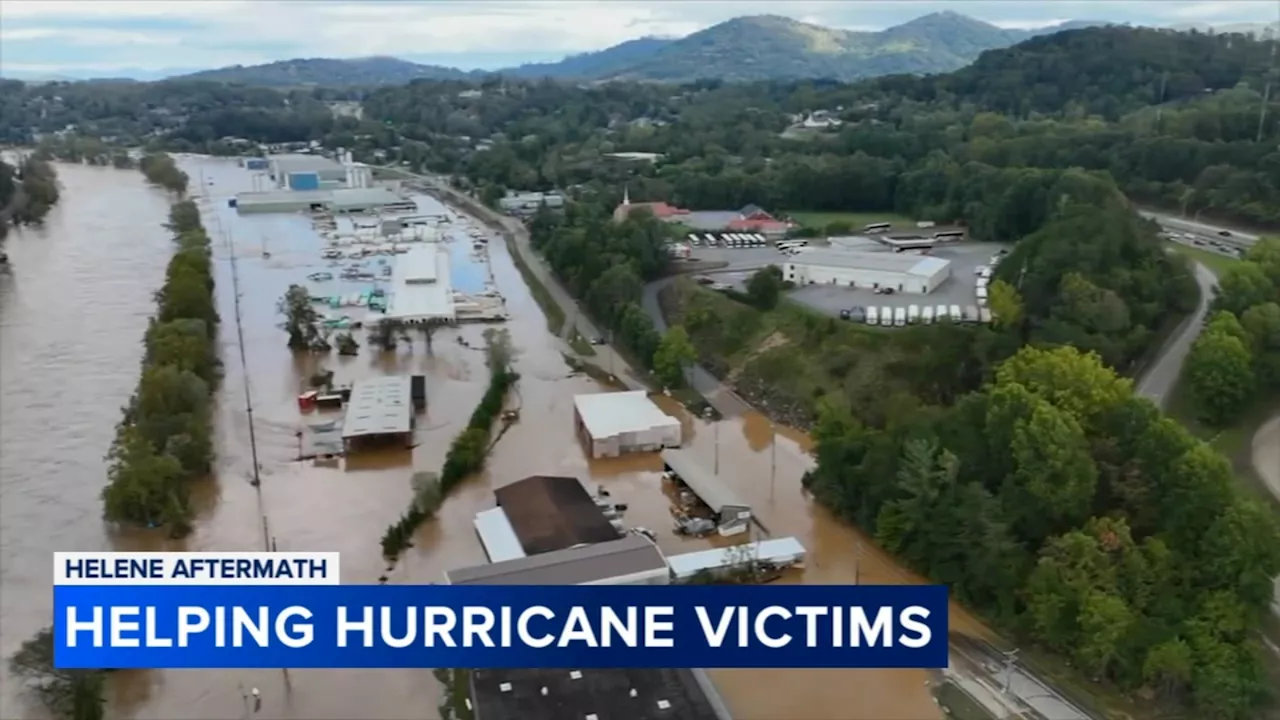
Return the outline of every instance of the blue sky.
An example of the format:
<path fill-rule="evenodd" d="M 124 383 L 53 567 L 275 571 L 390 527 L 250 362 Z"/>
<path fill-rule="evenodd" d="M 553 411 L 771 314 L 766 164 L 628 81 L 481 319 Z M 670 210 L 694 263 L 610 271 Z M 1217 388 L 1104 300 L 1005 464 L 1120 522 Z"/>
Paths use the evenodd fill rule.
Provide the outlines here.
<path fill-rule="evenodd" d="M 15 77 L 126 75 L 145 78 L 176 71 L 265 62 L 296 57 L 352 57 L 386 55 L 455 67 L 494 69 L 522 62 L 552 60 L 572 53 L 596 50 L 642 35 L 684 35 L 735 16 L 771 13 L 844 29 L 882 29 L 938 10 L 954 10 L 1004 27 L 1037 27 L 1072 18 L 1164 26 L 1274 22 L 1280 13 L 1276 0 L 1133 0 L 1121 1 L 1075 0 L 1024 2 L 1013 0 L 902 0 L 761 2 L 752 0 L 729 2 L 607 0 L 595 2 L 564 0 L 379 0 L 314 2 L 301 0 L 0 0 L 0 74 Z"/>

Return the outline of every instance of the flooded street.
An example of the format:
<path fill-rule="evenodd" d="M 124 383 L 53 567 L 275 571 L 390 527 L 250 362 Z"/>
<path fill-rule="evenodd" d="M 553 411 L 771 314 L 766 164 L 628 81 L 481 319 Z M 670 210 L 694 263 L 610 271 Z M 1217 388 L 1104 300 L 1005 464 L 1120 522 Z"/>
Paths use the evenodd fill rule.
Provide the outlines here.
<path fill-rule="evenodd" d="M 378 540 L 411 500 L 410 477 L 415 470 L 437 470 L 487 385 L 481 324 L 439 330 L 429 353 L 421 337 L 387 354 L 364 346 L 356 358 L 330 354 L 298 358 L 288 350 L 275 305 L 288 286 L 327 266 L 319 256 L 324 244 L 303 214 L 239 215 L 226 204 L 230 195 L 253 188 L 252 176 L 232 161 L 182 159 L 214 242 L 225 378 L 219 396 L 217 473 L 200 488 L 195 533 L 174 548 L 229 550 L 324 550 L 341 552 L 344 583 L 373 583 L 386 573 L 392 583 L 438 583 L 444 570 L 485 561 L 472 521 L 476 512 L 493 507 L 493 489 L 532 474 L 572 475 L 628 504 L 627 524 L 651 528 L 668 554 L 703 549 L 710 543 L 674 535 L 655 455 L 588 461 L 573 432 L 573 395 L 601 389 L 593 380 L 572 374 L 502 242 L 492 242 L 487 271 L 506 300 L 520 381 L 514 398 L 522 418 L 501 438 L 484 473 L 453 493 L 392 571 L 382 559 Z M 120 409 L 137 381 L 140 341 L 171 248 L 163 223 L 168 201 L 135 171 L 60 166 L 65 192 L 45 229 L 10 238 L 13 277 L 0 277 L 3 500 L 2 631 L 5 657 L 49 619 L 50 552 L 101 548 L 156 549 L 166 546 L 157 535 L 133 533 L 111 540 L 99 520 L 103 462 Z M 131 671 L 110 683 L 115 713 L 136 718 L 240 718 L 244 712 L 244 691 L 260 688 L 263 718 L 436 718 L 439 687 L 429 671 L 275 671 Z M 718 452 L 720 474 L 746 498 L 774 537 L 797 536 L 809 551 L 808 568 L 789 581 L 811 583 L 899 583 L 920 582 L 803 495 L 799 479 L 810 462 L 802 435 L 779 430 L 776 447 L 768 420 L 753 414 L 711 425 L 664 401 L 663 407 L 684 421 L 689 444 L 710 469 Z M 737 718 L 940 719 L 923 671 L 736 670 L 711 673 Z M 324 464 L 297 461 L 297 430 L 320 415 L 300 416 L 296 398 L 319 368 L 333 370 L 337 384 L 387 372 L 426 374 L 427 411 L 418 418 L 417 447 Z M 256 489 L 230 273 L 232 252 L 237 260 L 244 337 L 261 484 Z M 0 718 L 34 717 L 6 694 Z M 952 611 L 953 629 L 978 629 L 958 611 Z M 463 238 L 450 252 L 466 254 L 471 244 Z M 455 276 L 479 271 L 462 267 L 455 256 Z"/>

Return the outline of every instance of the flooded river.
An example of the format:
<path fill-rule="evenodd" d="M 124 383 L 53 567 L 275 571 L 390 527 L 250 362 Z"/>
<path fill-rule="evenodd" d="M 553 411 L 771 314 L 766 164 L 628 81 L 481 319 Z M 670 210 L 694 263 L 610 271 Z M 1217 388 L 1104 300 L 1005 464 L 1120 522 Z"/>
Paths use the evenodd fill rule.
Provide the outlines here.
<path fill-rule="evenodd" d="M 430 354 L 421 339 L 385 355 L 364 347 L 358 357 L 296 358 L 288 349 L 275 304 L 287 287 L 324 266 L 310 221 L 299 215 L 238 216 L 225 202 L 235 192 L 253 189 L 251 176 L 232 162 L 183 160 L 214 238 L 225 376 L 219 402 L 217 475 L 201 487 L 195 533 L 174 548 L 234 550 L 326 550 L 342 552 L 344 583 L 372 583 L 385 573 L 393 583 L 437 583 L 446 569 L 485 561 L 471 522 L 476 512 L 493 506 L 493 488 L 532 474 L 573 474 L 628 504 L 627 523 L 652 528 L 668 553 L 703 549 L 708 543 L 673 535 L 656 456 L 589 461 L 573 434 L 572 395 L 600 390 L 597 383 L 571 372 L 503 244 L 493 242 L 487 271 L 508 302 L 522 419 L 503 436 L 484 473 L 458 490 L 390 573 L 380 555 L 379 538 L 409 503 L 413 470 L 436 470 L 486 387 L 481 324 L 438 331 Z M 169 251 L 163 193 L 145 187 L 139 173 L 84 167 L 60 167 L 66 192 L 45 228 L 9 240 L 14 276 L 0 279 L 2 524 L 3 648 L 6 657 L 49 618 L 50 553 L 54 550 L 166 547 L 161 537 L 137 532 L 111 538 L 99 520 L 103 462 L 120 410 L 136 382 L 142 335 Z M 136 718 L 240 718 L 244 712 L 244 691 L 260 688 L 263 718 L 435 718 L 440 689 L 429 671 L 244 671 L 130 671 L 112 680 L 114 712 Z M 792 581 L 811 583 L 917 583 L 865 539 L 802 496 L 800 478 L 809 461 L 801 434 L 773 430 L 763 417 L 751 415 L 710 425 L 669 406 L 683 420 L 695 449 L 747 498 L 773 536 L 796 535 L 810 552 L 807 570 Z M 320 368 L 333 370 L 339 383 L 389 371 L 426 374 L 428 402 L 414 450 L 355 458 L 331 467 L 295 460 L 300 422 L 296 399 L 310 374 Z M 940 719 L 922 671 L 735 670 L 711 673 L 737 718 Z M 240 365 L 229 262 L 233 252 L 237 260 L 248 377 Z M 256 488 L 244 395 L 246 381 L 251 391 L 261 485 Z M 35 716 L 6 693 L 0 718 Z M 962 613 L 953 612 L 953 627 L 970 625 Z"/>

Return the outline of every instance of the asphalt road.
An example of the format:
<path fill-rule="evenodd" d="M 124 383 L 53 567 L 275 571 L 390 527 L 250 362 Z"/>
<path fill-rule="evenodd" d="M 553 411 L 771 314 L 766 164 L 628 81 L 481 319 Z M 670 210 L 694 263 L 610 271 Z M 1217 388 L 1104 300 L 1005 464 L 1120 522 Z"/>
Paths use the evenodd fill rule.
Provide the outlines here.
<path fill-rule="evenodd" d="M 1178 380 L 1183 365 L 1192 345 L 1202 330 L 1214 292 L 1217 278 L 1206 266 L 1198 262 L 1193 262 L 1194 275 L 1200 291 L 1199 304 L 1166 342 L 1156 359 L 1136 384 L 1137 393 L 1150 399 L 1159 407 L 1164 407 Z"/>

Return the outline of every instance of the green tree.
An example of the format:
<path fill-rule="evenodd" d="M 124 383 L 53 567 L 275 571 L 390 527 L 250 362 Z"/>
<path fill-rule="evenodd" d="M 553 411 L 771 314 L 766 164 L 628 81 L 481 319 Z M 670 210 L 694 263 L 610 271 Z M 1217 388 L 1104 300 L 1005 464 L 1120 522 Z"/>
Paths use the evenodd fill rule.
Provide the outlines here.
<path fill-rule="evenodd" d="M 685 381 L 685 370 L 696 361 L 697 355 L 686 330 L 680 324 L 670 328 L 663 336 L 654 353 L 652 365 L 660 380 L 668 387 L 681 387 Z"/>
<path fill-rule="evenodd" d="M 1214 309 L 1226 311 L 1238 316 L 1253 306 L 1277 300 L 1276 286 L 1260 265 L 1250 262 L 1233 264 L 1219 279 L 1216 296 L 1213 303 Z"/>
<path fill-rule="evenodd" d="M 777 304 L 782 292 L 783 279 L 781 270 L 777 266 L 771 265 L 756 271 L 750 278 L 746 286 L 746 293 L 751 304 L 762 310 L 772 310 Z"/>
<path fill-rule="evenodd" d="M 1241 338 L 1226 329 L 1206 330 L 1194 343 L 1188 355 L 1184 371 L 1190 393 L 1197 409 L 1197 415 L 1203 421 L 1214 426 L 1224 426 L 1234 420 L 1248 403 L 1256 387 L 1252 354 Z"/>
<path fill-rule="evenodd" d="M 172 456 L 157 452 L 150 441 L 136 428 L 130 425 L 123 425 L 108 456 L 108 483 L 103 489 L 104 515 L 107 520 L 149 526 L 185 522 L 187 516 L 186 491 L 181 482 L 184 476 L 183 468 L 180 462 Z"/>
<path fill-rule="evenodd" d="M 1023 306 L 1022 299 L 1016 288 L 1002 280 L 996 280 L 989 285 L 989 303 L 994 323 L 1001 327 L 1018 327 L 1023 320 Z"/>
<path fill-rule="evenodd" d="M 100 670 L 60 669 L 54 666 L 54 635 L 52 627 L 46 627 L 24 642 L 10 659 L 9 664 L 14 676 L 23 680 L 39 701 L 52 716 L 61 720 L 101 720 L 105 717 L 104 672 Z"/>

